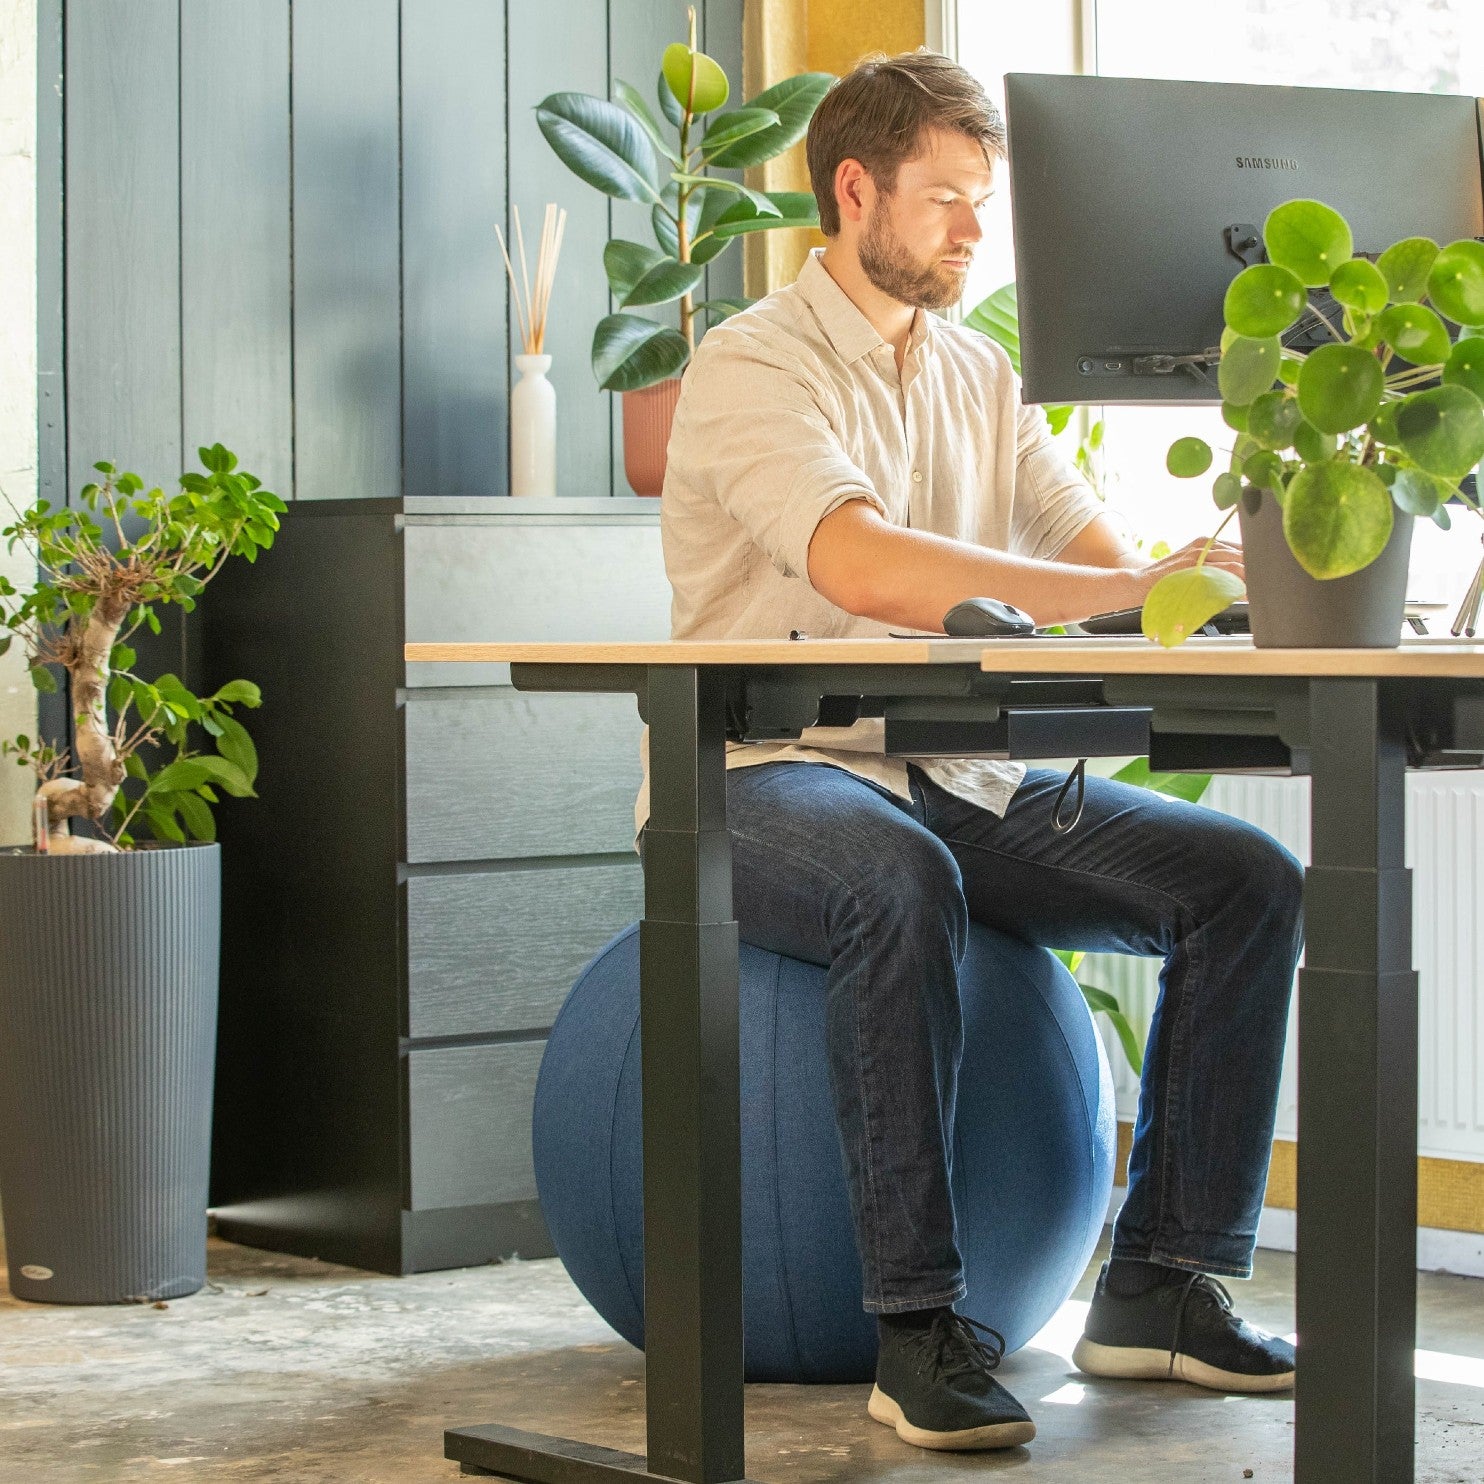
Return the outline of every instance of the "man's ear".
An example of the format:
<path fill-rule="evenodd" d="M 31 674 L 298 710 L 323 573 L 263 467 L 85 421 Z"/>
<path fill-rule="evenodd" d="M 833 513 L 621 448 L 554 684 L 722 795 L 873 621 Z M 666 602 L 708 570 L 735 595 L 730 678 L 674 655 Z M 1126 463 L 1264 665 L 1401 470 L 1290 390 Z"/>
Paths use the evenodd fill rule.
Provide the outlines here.
<path fill-rule="evenodd" d="M 841 220 L 859 224 L 874 200 L 875 188 L 869 174 L 859 160 L 847 157 L 838 164 L 834 179 L 834 193 Z"/>

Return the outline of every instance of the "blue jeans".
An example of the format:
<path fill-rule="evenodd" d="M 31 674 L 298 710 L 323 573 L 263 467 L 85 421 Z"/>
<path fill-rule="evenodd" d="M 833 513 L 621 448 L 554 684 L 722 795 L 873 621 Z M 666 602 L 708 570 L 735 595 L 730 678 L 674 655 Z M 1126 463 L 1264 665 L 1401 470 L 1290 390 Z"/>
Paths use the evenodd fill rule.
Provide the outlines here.
<path fill-rule="evenodd" d="M 1082 821 L 1066 835 L 1051 829 L 1052 803 L 1066 775 L 1045 769 L 1030 770 L 1003 818 L 952 795 L 911 766 L 911 803 L 829 764 L 776 763 L 731 770 L 727 781 L 736 917 L 744 941 L 825 966 L 830 1075 L 862 1264 L 865 1310 L 890 1313 L 954 1302 L 966 1293 L 955 1228 L 948 1161 L 963 1040 L 957 978 L 970 918 L 1043 946 L 1163 957 L 1160 991 L 1148 1038 L 1124 1204 L 1114 1226 L 1113 1254 L 1228 1276 L 1248 1277 L 1269 1160 L 1291 988 L 1301 941 L 1301 864 L 1262 831 L 1217 812 L 1089 775 Z"/>

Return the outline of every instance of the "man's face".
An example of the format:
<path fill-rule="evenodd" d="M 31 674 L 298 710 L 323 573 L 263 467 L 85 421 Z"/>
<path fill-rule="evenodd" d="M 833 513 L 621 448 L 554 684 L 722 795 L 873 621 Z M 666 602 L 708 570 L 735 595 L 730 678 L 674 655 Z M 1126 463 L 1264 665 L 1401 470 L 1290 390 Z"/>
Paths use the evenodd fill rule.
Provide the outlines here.
<path fill-rule="evenodd" d="M 877 289 L 904 304 L 931 309 L 947 308 L 961 297 L 974 246 L 983 235 L 977 215 L 993 191 L 993 166 L 977 141 L 956 131 L 927 130 L 922 153 L 900 166 L 893 191 L 877 190 L 858 239 L 857 254 L 866 276 Z"/>

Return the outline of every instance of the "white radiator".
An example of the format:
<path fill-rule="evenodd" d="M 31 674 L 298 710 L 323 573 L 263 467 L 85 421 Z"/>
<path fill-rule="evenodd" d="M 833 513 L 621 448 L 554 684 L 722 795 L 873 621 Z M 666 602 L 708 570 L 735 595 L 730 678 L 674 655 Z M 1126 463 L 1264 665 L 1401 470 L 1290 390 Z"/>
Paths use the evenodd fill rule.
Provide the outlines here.
<path fill-rule="evenodd" d="M 1408 775 L 1406 858 L 1414 873 L 1414 964 L 1420 974 L 1419 1154 L 1484 1162 L 1484 995 L 1481 990 L 1480 942 L 1484 917 L 1484 771 Z M 1307 862 L 1309 842 L 1308 779 L 1218 777 L 1202 802 L 1261 827 Z M 1106 955 L 1088 955 L 1080 976 L 1118 996 L 1141 1039 L 1145 1036 L 1157 988 L 1157 961 Z M 1114 1071 L 1119 1117 L 1133 1119 L 1139 1087 L 1106 1020 L 1098 1017 Z M 1295 1019 L 1291 1019 L 1277 1122 L 1278 1138 L 1296 1138 Z"/>

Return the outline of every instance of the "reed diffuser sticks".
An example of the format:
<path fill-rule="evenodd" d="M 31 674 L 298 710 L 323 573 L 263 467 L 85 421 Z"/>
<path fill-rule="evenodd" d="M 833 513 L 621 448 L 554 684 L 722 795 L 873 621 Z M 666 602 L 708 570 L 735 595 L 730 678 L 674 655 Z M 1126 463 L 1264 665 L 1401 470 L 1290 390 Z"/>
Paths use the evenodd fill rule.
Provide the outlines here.
<path fill-rule="evenodd" d="M 511 207 L 521 272 L 519 282 L 504 237 L 497 223 L 495 230 L 510 281 L 524 353 L 542 355 L 553 281 L 568 213 L 554 203 L 547 203 L 537 256 L 534 291 L 529 277 L 526 252 L 518 206 Z"/>

